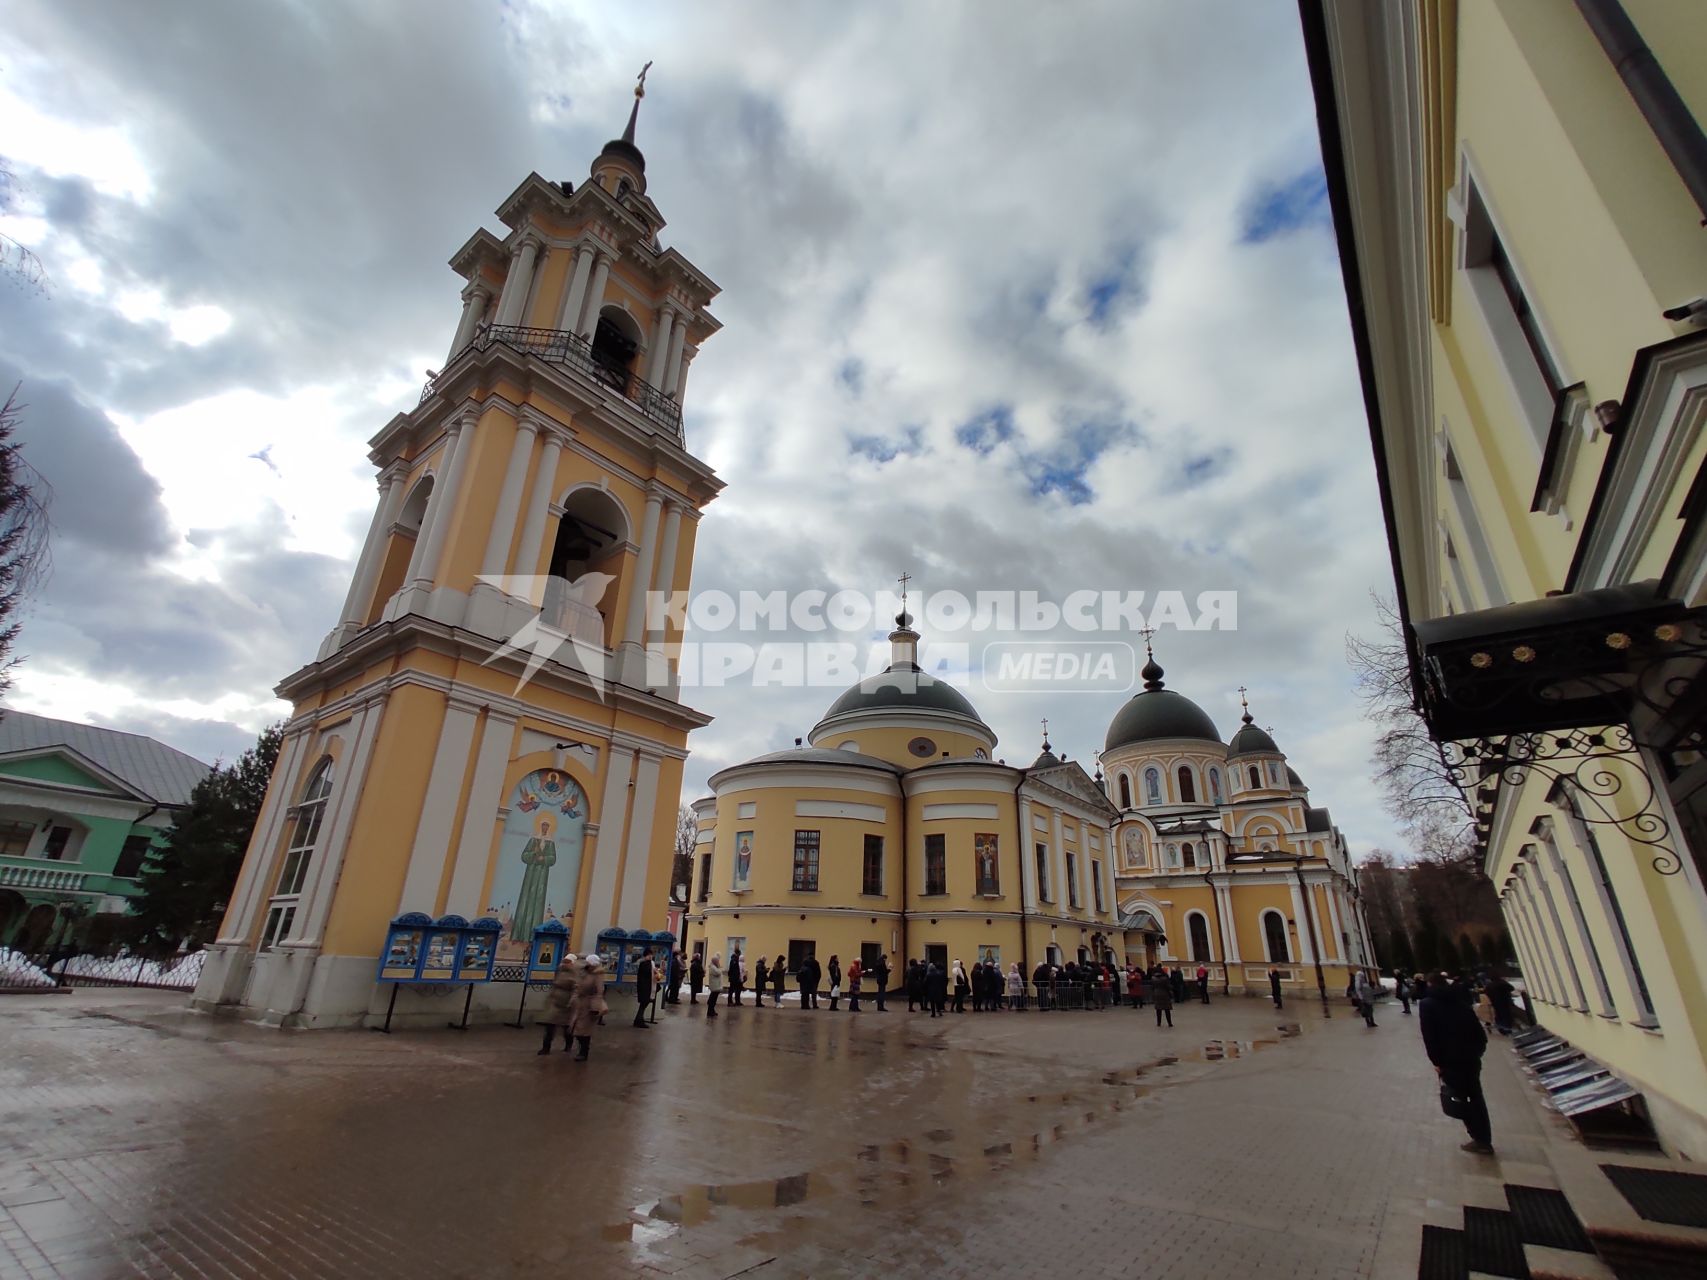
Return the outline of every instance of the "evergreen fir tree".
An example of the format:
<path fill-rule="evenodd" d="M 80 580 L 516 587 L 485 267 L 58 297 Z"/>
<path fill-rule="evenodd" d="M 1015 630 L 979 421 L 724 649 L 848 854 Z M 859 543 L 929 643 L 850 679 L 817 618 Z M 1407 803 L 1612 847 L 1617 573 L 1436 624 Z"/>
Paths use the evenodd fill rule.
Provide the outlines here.
<path fill-rule="evenodd" d="M 194 788 L 188 805 L 164 839 L 149 854 L 139 874 L 139 890 L 128 925 L 134 947 L 152 954 L 169 955 L 183 943 L 195 949 L 213 937 L 236 879 L 279 752 L 282 726 L 265 729 L 256 744 L 229 766 L 218 766 Z"/>

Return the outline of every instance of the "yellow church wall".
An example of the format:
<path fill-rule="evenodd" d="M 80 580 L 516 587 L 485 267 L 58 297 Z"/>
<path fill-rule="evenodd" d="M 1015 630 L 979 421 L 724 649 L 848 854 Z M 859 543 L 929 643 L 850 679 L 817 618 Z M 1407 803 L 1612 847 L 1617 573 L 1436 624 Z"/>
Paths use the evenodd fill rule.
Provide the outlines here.
<path fill-rule="evenodd" d="M 647 867 L 641 922 L 648 929 L 656 931 L 666 927 L 677 816 L 684 762 L 671 756 L 661 759 L 649 844 L 650 860 Z"/>
<path fill-rule="evenodd" d="M 813 734 L 812 745 L 835 749 L 850 741 L 857 743 L 859 753 L 912 769 L 941 759 L 945 750 L 954 758 L 972 758 L 977 749 L 987 749 L 987 739 L 947 727 L 915 725 L 910 727 L 900 726 L 879 726 L 837 729 Z M 936 743 L 937 755 L 923 760 L 908 750 L 908 742 L 924 735 Z"/>
<path fill-rule="evenodd" d="M 1249 964 L 1267 964 L 1262 914 L 1268 910 L 1277 910 L 1289 922 L 1294 917 L 1290 888 L 1283 880 L 1261 882 L 1234 882 L 1229 895 L 1231 902 L 1231 919 L 1238 932 L 1239 951 L 1243 962 Z M 1288 928 L 1289 947 L 1294 946 L 1295 932 Z M 1300 949 L 1293 953 L 1292 963 L 1299 964 Z M 1300 921 L 1297 928 L 1301 932 L 1304 926 Z"/>
<path fill-rule="evenodd" d="M 545 329 L 556 329 L 574 255 L 568 247 L 552 247 L 537 272 L 531 303 L 522 322 L 524 326 Z"/>
<path fill-rule="evenodd" d="M 444 697 L 420 685 L 403 685 L 387 697 L 378 734 L 348 838 L 348 845 L 324 935 L 323 948 L 333 954 L 378 955 L 388 922 L 396 912 L 427 785 L 433 751 L 439 735 L 446 704 Z"/>
<path fill-rule="evenodd" d="M 471 433 L 466 427 L 457 447 L 470 449 L 466 462 L 458 464 L 463 472 L 453 510 L 442 514 L 451 520 L 436 578 L 437 584 L 463 592 L 469 591 L 484 568 L 483 561 L 487 534 L 496 516 L 498 498 L 516 434 L 516 418 L 507 410 L 494 404 L 483 408 Z"/>

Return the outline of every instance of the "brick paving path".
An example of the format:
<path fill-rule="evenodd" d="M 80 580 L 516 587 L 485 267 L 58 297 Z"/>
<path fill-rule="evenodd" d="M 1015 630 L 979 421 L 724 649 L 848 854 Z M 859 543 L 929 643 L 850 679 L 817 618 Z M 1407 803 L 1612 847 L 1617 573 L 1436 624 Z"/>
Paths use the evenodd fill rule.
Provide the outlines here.
<path fill-rule="evenodd" d="M 168 993 L 86 990 L 0 1002 L 0 1276 L 494 1276 L 572 1265 L 578 1275 L 871 1276 L 1414 1277 L 1422 1223 L 1457 1224 L 1461 1204 L 1502 1204 L 1501 1179 L 1550 1186 L 1535 1118 L 1501 1046 L 1491 1050 L 1487 1080 L 1501 1160 L 1480 1161 L 1457 1150 L 1463 1131 L 1441 1115 L 1412 1020 L 1391 1009 L 1370 1032 L 1342 1006 L 1328 1022 L 1307 1005 L 1286 1010 L 1301 1034 L 1285 1034 L 1265 1002 L 1237 1000 L 1181 1007 L 1171 1032 L 1131 1009 L 917 1018 L 892 1005 L 888 1015 L 739 1009 L 710 1024 L 685 1006 L 643 1033 L 614 1012 L 586 1064 L 535 1056 L 535 1030 L 283 1033 L 191 1015 Z"/>

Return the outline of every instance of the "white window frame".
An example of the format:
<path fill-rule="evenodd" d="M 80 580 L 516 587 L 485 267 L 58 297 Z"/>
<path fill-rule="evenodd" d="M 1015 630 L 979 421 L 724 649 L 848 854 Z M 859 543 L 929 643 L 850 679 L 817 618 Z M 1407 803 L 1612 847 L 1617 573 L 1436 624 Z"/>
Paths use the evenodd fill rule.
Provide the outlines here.
<path fill-rule="evenodd" d="M 335 777 L 335 763 L 328 755 L 318 762 L 304 785 L 300 801 L 291 808 L 285 846 L 273 892 L 268 903 L 258 950 L 268 951 L 290 935 L 325 824 Z"/>

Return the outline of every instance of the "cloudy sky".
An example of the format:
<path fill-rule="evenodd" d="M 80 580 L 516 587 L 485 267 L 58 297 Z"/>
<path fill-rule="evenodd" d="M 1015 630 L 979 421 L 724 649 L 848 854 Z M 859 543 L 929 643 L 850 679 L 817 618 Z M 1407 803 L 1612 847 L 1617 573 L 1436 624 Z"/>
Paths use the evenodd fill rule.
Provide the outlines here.
<path fill-rule="evenodd" d="M 695 588 L 878 591 L 905 568 L 924 590 L 1236 590 L 1238 629 L 1157 636 L 1169 682 L 1232 732 L 1239 685 L 1360 853 L 1396 839 L 1367 782 L 1369 740 L 1343 656 L 1344 633 L 1373 626 L 1368 593 L 1391 582 L 1293 2 L 917 5 L 437 3 L 111 3 L 107 0 L 13 0 L 0 39 L 0 152 L 11 172 L 0 229 L 40 255 L 47 290 L 0 286 L 0 383 L 22 382 L 27 456 L 53 486 L 53 575 L 27 618 L 11 706 L 153 734 L 206 759 L 233 754 L 283 711 L 270 688 L 312 655 L 339 607 L 375 495 L 364 444 L 441 362 L 457 317 L 459 282 L 444 262 L 529 171 L 576 180 L 625 119 L 636 69 L 655 61 L 638 133 L 666 239 L 720 284 L 720 332 L 695 361 L 686 407 L 688 443 L 729 485 L 701 525 Z M 714 769 L 805 734 L 835 691 L 725 687 L 687 695 L 718 721 L 694 737 L 690 792 Z M 1014 762 L 1030 761 L 1046 715 L 1057 750 L 1089 763 L 1122 696 L 970 693 Z"/>

